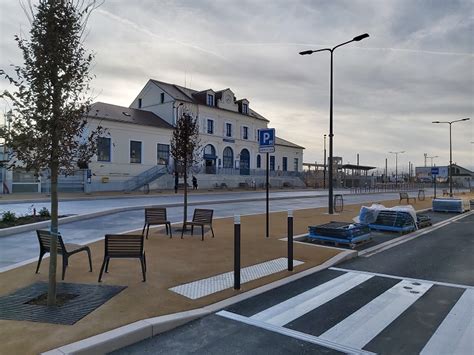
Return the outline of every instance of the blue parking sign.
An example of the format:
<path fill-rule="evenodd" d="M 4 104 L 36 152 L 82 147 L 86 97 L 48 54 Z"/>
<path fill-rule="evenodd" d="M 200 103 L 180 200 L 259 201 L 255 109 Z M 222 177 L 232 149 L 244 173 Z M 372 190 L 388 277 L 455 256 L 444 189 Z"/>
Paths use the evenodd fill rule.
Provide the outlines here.
<path fill-rule="evenodd" d="M 273 153 L 275 150 L 274 143 L 275 145 L 275 129 L 271 128 L 266 128 L 268 129 L 260 129 L 259 132 L 259 152 L 262 153 Z"/>
<path fill-rule="evenodd" d="M 439 175 L 439 167 L 432 167 L 431 170 L 431 174 L 434 175 Z"/>

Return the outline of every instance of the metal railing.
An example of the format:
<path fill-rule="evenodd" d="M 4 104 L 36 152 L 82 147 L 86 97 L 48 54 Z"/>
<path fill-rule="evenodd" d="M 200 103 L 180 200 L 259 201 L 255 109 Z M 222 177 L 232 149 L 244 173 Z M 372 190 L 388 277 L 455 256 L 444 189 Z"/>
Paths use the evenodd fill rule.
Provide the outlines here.
<path fill-rule="evenodd" d="M 124 182 L 124 190 L 128 192 L 133 191 L 137 189 L 150 183 L 163 175 L 168 174 L 168 170 L 166 166 L 156 165 L 149 169 L 130 179 Z"/>
<path fill-rule="evenodd" d="M 236 175 L 259 176 L 265 176 L 267 170 L 263 169 L 248 169 L 244 170 L 232 168 L 215 168 L 215 175 Z M 274 177 L 301 177 L 303 176 L 301 172 L 291 171 L 273 170 L 269 172 L 269 176 Z M 206 173 L 205 170 L 202 172 Z"/>

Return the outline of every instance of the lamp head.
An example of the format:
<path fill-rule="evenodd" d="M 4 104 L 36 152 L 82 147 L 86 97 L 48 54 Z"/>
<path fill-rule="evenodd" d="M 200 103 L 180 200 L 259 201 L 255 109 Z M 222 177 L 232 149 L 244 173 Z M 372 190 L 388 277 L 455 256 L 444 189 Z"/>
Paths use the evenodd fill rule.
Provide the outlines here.
<path fill-rule="evenodd" d="M 369 34 L 367 33 L 363 34 L 362 34 L 353 38 L 353 41 L 361 41 L 361 40 L 366 38 L 369 37 Z"/>
<path fill-rule="evenodd" d="M 432 123 L 440 123 L 440 121 L 432 121 Z"/>
<path fill-rule="evenodd" d="M 471 119 L 469 118 L 466 118 L 462 119 L 462 121 L 467 121 Z"/>
<path fill-rule="evenodd" d="M 307 50 L 305 51 L 299 52 L 300 55 L 309 55 L 313 53 L 313 51 L 311 50 Z"/>

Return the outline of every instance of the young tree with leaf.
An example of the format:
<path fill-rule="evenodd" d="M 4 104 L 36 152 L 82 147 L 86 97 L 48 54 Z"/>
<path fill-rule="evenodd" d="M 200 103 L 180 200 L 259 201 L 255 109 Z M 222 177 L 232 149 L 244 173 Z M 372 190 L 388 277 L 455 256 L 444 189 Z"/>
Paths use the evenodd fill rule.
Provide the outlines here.
<path fill-rule="evenodd" d="M 85 52 L 82 38 L 90 12 L 101 4 L 94 0 L 86 3 L 82 0 L 40 0 L 35 7 L 30 2 L 23 6 L 31 21 L 31 27 L 28 40 L 15 35 L 15 40 L 23 55 L 23 66 L 14 66 L 16 78 L 1 69 L 0 74 L 16 87 L 13 91 L 4 91 L 0 97 L 11 101 L 12 111 L 9 130 L 1 132 L 7 147 L 13 152 L 17 165 L 40 174 L 45 171 L 49 172 L 51 184 L 51 241 L 48 294 L 48 306 L 54 305 L 56 301 L 56 277 L 58 221 L 58 197 L 57 184 L 60 171 L 71 172 L 79 162 L 89 161 L 96 151 L 97 137 L 104 133 L 101 127 L 91 132 L 86 132 L 87 122 L 86 118 L 91 100 L 88 94 L 91 77 L 89 70 L 93 55 Z"/>
<path fill-rule="evenodd" d="M 199 161 L 199 151 L 200 147 L 199 130 L 196 118 L 193 118 L 190 114 L 185 112 L 178 119 L 174 129 L 171 141 L 171 147 L 170 151 L 178 170 L 183 174 L 184 180 L 184 212 L 183 221 L 187 221 L 187 194 L 188 190 L 187 181 L 189 169 L 196 163 Z"/>

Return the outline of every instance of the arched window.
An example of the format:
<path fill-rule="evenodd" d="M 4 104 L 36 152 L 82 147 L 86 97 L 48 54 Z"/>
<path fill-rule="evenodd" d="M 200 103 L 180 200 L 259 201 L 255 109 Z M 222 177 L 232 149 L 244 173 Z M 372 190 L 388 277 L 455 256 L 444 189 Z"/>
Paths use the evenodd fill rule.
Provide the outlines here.
<path fill-rule="evenodd" d="M 223 168 L 233 168 L 233 152 L 231 148 L 230 147 L 226 147 L 223 152 Z"/>
<path fill-rule="evenodd" d="M 259 153 L 256 158 L 256 168 L 261 168 L 261 156 Z"/>

